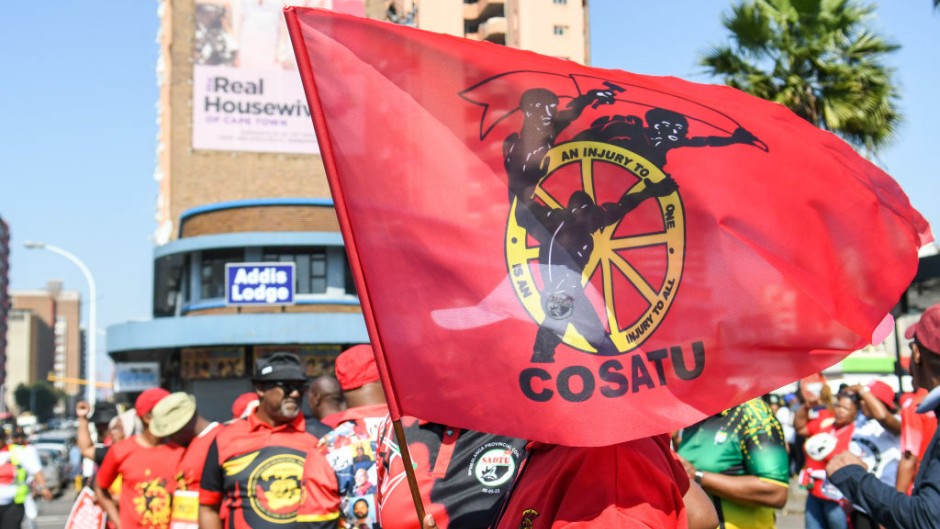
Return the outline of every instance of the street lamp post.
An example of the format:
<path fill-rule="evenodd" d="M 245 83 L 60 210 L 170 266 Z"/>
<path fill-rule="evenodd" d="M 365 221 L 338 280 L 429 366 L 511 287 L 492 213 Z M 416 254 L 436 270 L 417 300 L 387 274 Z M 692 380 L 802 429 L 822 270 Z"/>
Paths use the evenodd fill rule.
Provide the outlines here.
<path fill-rule="evenodd" d="M 27 241 L 23 245 L 28 249 L 44 249 L 60 255 L 72 262 L 80 269 L 88 285 L 89 295 L 89 304 L 88 327 L 86 331 L 88 348 L 86 355 L 86 378 L 88 382 L 86 386 L 86 399 L 92 407 L 96 401 L 96 352 L 96 337 L 97 333 L 96 320 L 96 287 L 94 279 L 87 266 L 73 254 L 61 248 L 40 242 Z"/>

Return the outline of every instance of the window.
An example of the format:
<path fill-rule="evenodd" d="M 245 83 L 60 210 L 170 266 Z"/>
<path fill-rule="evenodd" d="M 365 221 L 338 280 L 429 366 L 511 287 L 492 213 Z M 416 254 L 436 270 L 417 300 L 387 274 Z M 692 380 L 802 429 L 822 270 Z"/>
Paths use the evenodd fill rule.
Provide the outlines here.
<path fill-rule="evenodd" d="M 159 317 L 174 316 L 181 297 L 184 302 L 189 302 L 189 255 L 175 254 L 156 259 L 154 269 L 154 285 L 153 308 L 154 316 Z"/>
<path fill-rule="evenodd" d="M 567 34 L 568 30 L 568 26 L 562 25 L 555 25 L 553 29 L 554 35 L 559 36 L 563 36 Z"/>
<path fill-rule="evenodd" d="M 326 252 L 322 250 L 310 255 L 310 291 L 313 293 L 325 293 L 327 288 L 327 259 Z"/>
<path fill-rule="evenodd" d="M 323 247 L 274 247 L 265 249 L 262 253 L 262 262 L 294 262 L 296 267 L 295 280 L 295 286 L 297 294 L 325 294 L 330 283 L 328 273 L 331 267 L 328 259 L 327 248 Z"/>
<path fill-rule="evenodd" d="M 225 263 L 243 262 L 244 258 L 244 254 L 241 249 L 235 250 L 227 249 L 225 250 L 215 250 L 202 252 L 202 256 L 200 276 L 201 292 L 201 299 L 221 298 L 225 296 Z"/>

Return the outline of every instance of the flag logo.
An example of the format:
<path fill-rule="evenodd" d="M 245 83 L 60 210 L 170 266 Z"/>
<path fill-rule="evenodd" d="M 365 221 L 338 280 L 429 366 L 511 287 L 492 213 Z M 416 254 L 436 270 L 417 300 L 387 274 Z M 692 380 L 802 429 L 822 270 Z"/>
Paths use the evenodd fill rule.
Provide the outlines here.
<path fill-rule="evenodd" d="M 610 211 L 624 208 L 603 206 L 603 197 L 613 194 L 631 199 L 642 196 L 649 185 L 667 181 L 665 173 L 643 157 L 625 148 L 597 141 L 572 141 L 550 148 L 545 155 L 545 174 L 533 192 L 540 204 L 527 208 L 517 197 L 512 204 L 506 231 L 507 268 L 516 294 L 528 313 L 540 326 L 535 360 L 548 360 L 559 341 L 586 353 L 613 355 L 627 353 L 640 346 L 666 316 L 681 278 L 685 243 L 683 206 L 677 190 L 621 214 Z M 614 291 L 627 286 L 634 296 L 615 296 Z M 532 226 L 538 214 L 533 209 L 538 209 L 547 226 Z M 591 299 L 586 290 L 601 293 L 599 302 Z M 598 314 L 606 315 L 606 326 Z M 608 181 L 599 181 L 601 174 Z"/>
<path fill-rule="evenodd" d="M 636 86 L 588 76 L 560 76 L 546 72 L 518 71 L 496 75 L 461 92 L 465 100 L 483 108 L 480 123 L 481 142 L 497 130 L 506 130 L 509 114 L 522 113 L 522 124 L 504 136 L 502 148 L 510 201 L 505 240 L 506 267 L 516 295 L 539 327 L 533 343 L 532 363 L 553 363 L 559 344 L 597 356 L 618 356 L 638 349 L 662 324 L 679 290 L 686 251 L 686 222 L 679 187 L 666 170 L 668 152 L 678 148 L 747 144 L 768 152 L 768 147 L 755 136 L 716 110 Z M 505 102 L 505 87 L 510 78 L 523 87 L 526 79 L 536 80 L 513 102 Z M 690 119 L 696 124 L 724 134 L 701 137 L 690 133 Z"/>

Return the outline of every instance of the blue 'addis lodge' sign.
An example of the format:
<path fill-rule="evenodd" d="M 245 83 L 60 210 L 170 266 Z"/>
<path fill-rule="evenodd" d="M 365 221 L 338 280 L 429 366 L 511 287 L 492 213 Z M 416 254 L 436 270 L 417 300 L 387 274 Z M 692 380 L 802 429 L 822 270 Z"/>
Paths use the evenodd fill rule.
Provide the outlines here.
<path fill-rule="evenodd" d="M 290 305 L 294 303 L 295 289 L 295 263 L 226 263 L 226 301 L 228 305 Z"/>

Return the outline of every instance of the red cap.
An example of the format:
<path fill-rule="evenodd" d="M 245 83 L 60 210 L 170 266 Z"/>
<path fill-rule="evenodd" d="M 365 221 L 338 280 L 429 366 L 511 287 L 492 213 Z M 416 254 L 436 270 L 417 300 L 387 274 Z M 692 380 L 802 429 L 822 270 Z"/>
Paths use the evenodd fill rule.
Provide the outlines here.
<path fill-rule="evenodd" d="M 344 351 L 337 358 L 335 364 L 336 377 L 344 391 L 355 389 L 368 383 L 380 380 L 372 346 L 368 344 L 360 344 Z"/>
<path fill-rule="evenodd" d="M 895 392 L 887 383 L 876 379 L 869 382 L 867 386 L 872 394 L 880 401 L 886 405 L 890 410 L 894 410 L 896 407 L 894 400 Z"/>
<path fill-rule="evenodd" d="M 135 402 L 135 409 L 138 416 L 142 417 L 151 411 L 156 404 L 165 397 L 170 395 L 170 392 L 162 388 L 152 388 L 144 391 L 138 396 Z"/>
<path fill-rule="evenodd" d="M 258 395 L 254 392 L 246 392 L 237 397 L 233 403 L 231 410 L 233 418 L 236 419 L 241 418 L 250 403 L 258 400 Z"/>
<path fill-rule="evenodd" d="M 907 339 L 916 339 L 917 343 L 933 353 L 940 354 L 940 302 L 926 309 L 921 316 L 918 322 L 908 328 L 904 334 Z"/>

